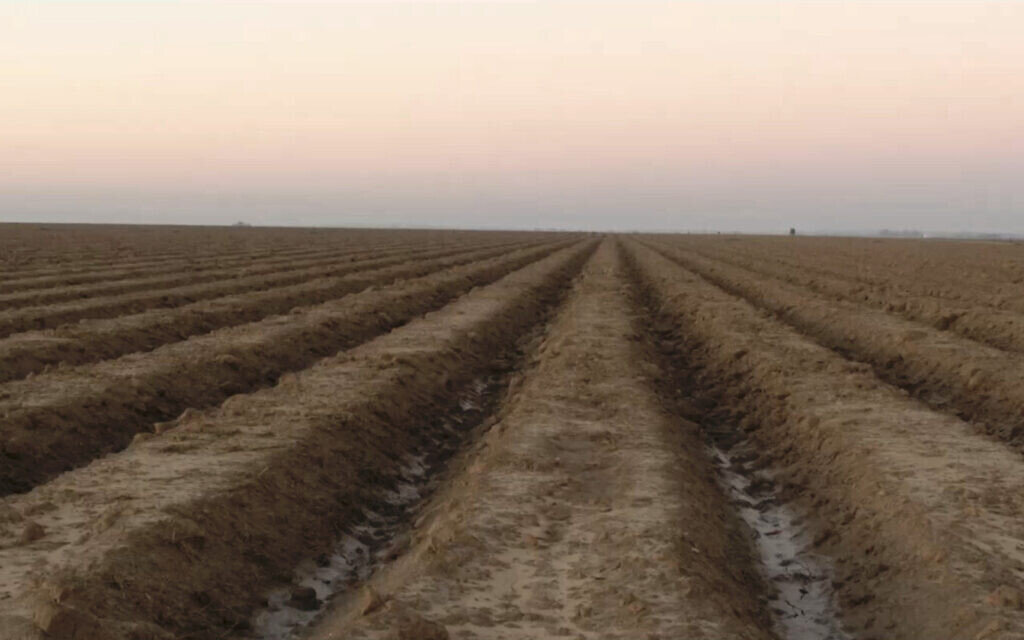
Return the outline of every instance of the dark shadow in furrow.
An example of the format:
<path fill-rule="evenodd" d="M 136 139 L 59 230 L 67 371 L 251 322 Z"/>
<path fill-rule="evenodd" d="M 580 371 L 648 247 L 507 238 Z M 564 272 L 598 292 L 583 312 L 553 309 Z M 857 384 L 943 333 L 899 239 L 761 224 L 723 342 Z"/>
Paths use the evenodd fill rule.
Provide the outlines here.
<path fill-rule="evenodd" d="M 659 396 L 672 412 L 694 425 L 706 440 L 706 454 L 716 468 L 719 483 L 737 516 L 746 524 L 759 565 L 756 569 L 772 593 L 763 604 L 773 617 L 775 634 L 784 640 L 848 640 L 852 637 L 843 630 L 833 584 L 833 567 L 828 558 L 814 551 L 814 534 L 773 481 L 773 470 L 755 464 L 759 458 L 747 439 L 744 427 L 732 421 L 732 413 L 722 400 L 703 388 L 702 372 L 677 339 L 675 319 L 662 312 L 655 294 L 647 288 L 632 255 L 626 250 L 624 262 L 627 274 L 633 286 L 635 308 L 639 311 L 638 325 L 651 347 L 650 352 L 661 374 L 657 382 Z"/>
<path fill-rule="evenodd" d="M 444 306 L 473 287 L 488 284 L 553 252 L 552 247 L 509 261 L 494 258 L 479 262 L 491 264 L 477 273 L 459 269 L 461 275 L 420 292 L 430 278 L 438 279 L 437 274 L 406 281 L 407 287 L 366 292 L 366 299 L 345 307 L 358 310 L 351 318 L 332 318 L 304 331 L 302 342 L 276 345 L 273 354 L 257 352 L 245 361 L 226 352 L 209 363 L 203 371 L 204 380 L 223 381 L 218 385 L 203 384 L 203 380 L 190 380 L 179 389 L 173 388 L 174 380 L 166 375 L 114 402 L 101 397 L 72 416 L 67 408 L 52 410 L 41 416 L 20 419 L 20 431 L 0 444 L 0 495 L 23 492 L 64 472 L 126 447 L 134 435 L 156 423 L 177 417 L 185 410 L 213 406 L 233 395 L 248 393 L 275 384 L 284 373 L 305 369 L 320 359 L 350 348 L 397 328 L 415 317 Z"/>
<path fill-rule="evenodd" d="M 423 244 L 431 244 L 430 238 L 394 238 L 387 240 L 380 236 L 374 239 L 369 238 L 362 242 L 350 238 L 335 242 L 293 242 L 278 244 L 269 241 L 265 244 L 247 245 L 222 251 L 212 247 L 205 247 L 186 252 L 181 250 L 189 244 L 177 245 L 177 249 L 160 252 L 148 252 L 143 249 L 133 256 L 118 255 L 115 251 L 102 251 L 84 258 L 61 252 L 59 257 L 41 258 L 35 266 L 0 271 L 0 290 L 6 285 L 36 280 L 65 278 L 89 278 L 100 273 L 131 271 L 152 273 L 160 269 L 167 269 L 177 265 L 214 265 L 222 262 L 229 263 L 247 258 L 295 256 L 312 253 L 339 252 L 346 250 L 358 251 L 366 248 L 368 242 L 381 249 L 405 247 L 411 249 Z M 174 247 L 174 239 L 168 236 L 167 243 Z M 78 244 L 89 244 L 89 239 L 81 239 Z"/>
<path fill-rule="evenodd" d="M 181 253 L 152 254 L 150 258 L 144 260 L 132 259 L 119 262 L 115 259 L 76 262 L 68 259 L 60 267 L 49 266 L 17 271 L 8 270 L 0 273 L 0 286 L 12 285 L 16 287 L 26 283 L 31 287 L 31 281 L 70 278 L 86 278 L 82 282 L 89 282 L 88 278 L 98 276 L 103 279 L 108 273 L 128 271 L 149 272 L 173 265 L 193 263 L 204 264 L 215 264 L 221 261 L 228 262 L 250 256 L 265 254 L 272 252 L 276 255 L 285 256 L 310 252 L 310 247 L 290 247 L 276 248 L 269 247 L 256 251 L 249 249 L 213 254 L 208 253 L 190 257 Z M 326 251 L 331 247 L 318 247 L 317 250 Z M 339 245 L 338 250 L 345 249 Z"/>
<path fill-rule="evenodd" d="M 339 439 L 331 429 L 321 430 L 298 450 L 288 454 L 308 461 L 321 456 L 332 463 L 315 470 L 299 470 L 284 462 L 253 483 L 255 495 L 248 504 L 259 505 L 257 529 L 271 525 L 274 513 L 287 513 L 300 507 L 307 526 L 295 534 L 288 548 L 267 550 L 268 558 L 258 558 L 260 583 L 251 586 L 244 605 L 226 609 L 218 607 L 220 593 L 211 596 L 212 606 L 190 605 L 193 612 L 176 610 L 159 619 L 151 611 L 167 612 L 166 603 L 147 603 L 143 592 L 122 593 L 124 599 L 138 608 L 145 619 L 158 619 L 161 627 L 181 637 L 224 638 L 233 633 L 252 633 L 254 608 L 267 605 L 266 586 L 287 584 L 303 561 L 330 565 L 332 555 L 348 536 L 373 542 L 374 548 L 397 552 L 403 541 L 384 532 L 376 537 L 362 528 L 386 513 L 391 521 L 408 522 L 410 512 L 392 503 L 391 496 L 402 491 L 417 460 L 438 470 L 429 477 L 444 473 L 445 462 L 466 445 L 466 434 L 488 428 L 496 421 L 504 400 L 503 391 L 515 389 L 516 373 L 572 287 L 583 263 L 592 255 L 597 243 L 583 249 L 529 292 L 530 301 L 502 313 L 495 323 L 457 340 L 461 346 L 438 356 L 411 355 L 410 370 L 427 363 L 435 375 L 418 381 L 413 371 L 402 372 L 406 382 L 392 391 L 408 396 L 391 404 L 379 400 L 388 396 L 370 396 L 354 416 L 333 417 L 348 429 L 346 442 L 325 446 L 323 454 L 311 456 L 307 448 L 325 444 L 322 438 Z M 220 530 L 242 537 L 233 514 L 222 515 L 215 507 L 197 504 L 194 508 L 208 519 L 203 524 L 208 532 Z M 459 405 L 478 393 L 486 393 L 479 409 Z M 295 605 L 318 606 L 307 591 L 299 594 Z M 295 522 L 284 522 L 274 532 L 279 537 L 296 529 Z M 238 601 L 238 579 L 226 580 L 230 597 Z M 438 377 L 437 370 L 454 361 L 462 364 Z M 474 386 L 489 380 L 487 389 L 474 393 Z M 187 572 L 205 574 L 207 568 L 188 567 Z M 387 443 L 361 441 L 372 434 L 373 439 L 385 438 Z M 285 556 L 292 576 L 281 570 Z M 323 471 L 336 467 L 338 478 Z M 121 614 L 120 603 L 112 603 L 111 608 Z M 392 525 L 390 531 L 398 533 L 404 528 Z M 211 584 L 209 588 L 218 592 L 222 586 Z M 220 538 L 209 546 L 225 544 Z M 274 501 L 288 502 L 287 508 Z"/>
<path fill-rule="evenodd" d="M 362 517 L 350 520 L 332 552 L 306 558 L 296 567 L 291 583 L 276 588 L 268 594 L 265 608 L 255 612 L 250 623 L 239 626 L 240 638 L 266 640 L 284 640 L 292 638 L 327 610 L 333 599 L 353 596 L 376 569 L 405 552 L 410 544 L 409 530 L 434 491 L 453 475 L 449 463 L 455 455 L 465 451 L 500 420 L 501 411 L 522 386 L 513 382 L 520 378 L 542 343 L 553 319 L 573 290 L 578 274 L 545 301 L 544 313 L 536 324 L 490 361 L 489 366 L 471 381 L 452 390 L 441 410 L 430 414 L 414 431 L 421 434 L 418 445 L 404 463 L 401 473 L 382 480 L 377 493 L 361 504 Z M 363 590 L 362 596 L 372 606 L 375 593 Z"/>
<path fill-rule="evenodd" d="M 847 361 L 868 365 L 877 378 L 889 385 L 901 389 L 934 411 L 968 422 L 980 433 L 993 437 L 1017 451 L 1024 451 L 1024 420 L 1021 416 L 1020 398 L 1014 386 L 1000 379 L 998 384 L 992 383 L 993 392 L 984 392 L 984 383 L 976 384 L 964 373 L 970 371 L 965 362 L 953 361 L 927 363 L 890 349 L 882 355 L 874 354 L 855 338 L 835 336 L 832 327 L 795 317 L 799 311 L 766 302 L 725 278 L 687 264 L 665 247 L 643 243 L 648 248 L 697 275 L 708 283 L 766 313 L 818 345 L 835 353 Z M 1011 369 L 998 370 L 990 367 L 988 372 L 1002 374 L 1016 371 Z M 993 349 L 978 342 L 973 342 L 980 349 Z M 957 340 L 971 343 L 970 339 L 957 336 Z M 770 276 L 752 276 L 772 281 Z M 914 324 L 909 320 L 899 318 L 900 322 Z M 783 287 L 792 285 L 776 283 Z M 818 294 L 807 292 L 811 297 Z"/>
<path fill-rule="evenodd" d="M 927 293 L 902 292 L 887 294 L 876 285 L 863 284 L 828 275 L 805 277 L 806 273 L 794 272 L 794 267 L 775 267 L 763 258 L 727 256 L 711 251 L 685 246 L 685 250 L 709 260 L 742 270 L 754 277 L 775 281 L 785 286 L 802 289 L 830 301 L 853 304 L 869 309 L 875 309 L 938 331 L 947 331 L 969 341 L 1004 351 L 1020 353 L 1024 351 L 1024 336 L 1019 328 L 1024 322 L 1024 316 L 1019 312 L 984 305 L 981 300 L 966 301 Z M 675 250 L 684 250 L 676 245 Z"/>
<path fill-rule="evenodd" d="M 32 374 L 48 371 L 52 366 L 77 366 L 146 351 L 224 328 L 254 322 L 301 307 L 324 303 L 368 288 L 423 275 L 415 266 L 447 260 L 454 266 L 516 250 L 516 246 L 491 249 L 475 249 L 443 258 L 426 257 L 412 258 L 406 264 L 400 259 L 387 259 L 383 267 L 378 260 L 369 264 L 353 263 L 348 273 L 209 299 L 169 309 L 159 308 L 114 318 L 89 319 L 54 329 L 19 333 L 0 340 L 0 384 L 20 379 Z"/>
<path fill-rule="evenodd" d="M 217 271 L 232 269 L 242 272 L 254 269 L 263 269 L 292 262 L 304 262 L 322 259 L 342 259 L 350 255 L 354 256 L 369 252 L 364 248 L 340 248 L 333 250 L 313 249 L 257 254 L 246 253 L 233 258 L 227 256 L 210 260 L 183 261 L 170 263 L 149 268 L 125 269 L 110 268 L 79 273 L 71 272 L 35 278 L 24 278 L 0 283 L 0 308 L 10 308 L 32 304 L 33 299 L 38 303 L 51 302 L 63 299 L 80 299 L 91 296 L 103 295 L 105 290 L 127 292 L 159 285 L 161 281 L 182 280 L 190 276 L 196 278 L 195 283 Z M 393 251 L 395 247 L 384 246 L 373 249 L 382 253 Z"/>
<path fill-rule="evenodd" d="M 243 637 L 264 640 L 282 640 L 292 637 L 326 611 L 331 600 L 353 594 L 382 565 L 393 560 L 408 548 L 410 538 L 407 532 L 434 491 L 448 476 L 447 464 L 453 456 L 480 438 L 496 422 L 498 409 L 506 402 L 512 375 L 522 367 L 537 345 L 549 318 L 540 327 L 516 343 L 516 348 L 494 360 L 491 369 L 457 391 L 443 411 L 431 415 L 416 430 L 424 434 L 419 449 L 404 461 L 402 472 L 382 482 L 379 494 L 371 497 L 362 505 L 362 516 L 351 521 L 332 552 L 305 559 L 297 566 L 291 583 L 272 590 L 267 596 L 266 607 L 254 613 L 251 623 Z M 364 598 L 374 598 L 372 592 L 364 591 Z"/>
<path fill-rule="evenodd" d="M 6 311 L 33 306 L 50 305 L 126 295 L 138 292 L 155 292 L 205 284 L 211 284 L 264 275 L 271 276 L 309 270 L 324 269 L 336 266 L 403 256 L 413 259 L 422 254 L 453 249 L 443 245 L 398 247 L 364 248 L 330 251 L 307 251 L 301 254 L 284 257 L 271 256 L 202 267 L 191 266 L 140 277 L 105 279 L 101 282 L 76 285 L 59 285 L 0 295 L 0 310 Z M 504 246 L 509 243 L 495 243 L 494 246 Z M 478 248 L 486 248 L 493 245 L 485 244 Z M 466 249 L 473 249 L 474 245 L 466 245 Z"/>
<path fill-rule="evenodd" d="M 463 248 L 443 248 L 435 250 L 409 252 L 408 258 L 404 253 L 379 258 L 368 258 L 355 261 L 342 260 L 336 263 L 332 261 L 320 266 L 277 269 L 273 272 L 235 278 L 222 278 L 214 281 L 183 285 L 169 288 L 68 301 L 56 304 L 21 307 L 0 311 L 0 337 L 7 337 L 22 332 L 59 327 L 83 320 L 108 318 L 162 308 L 176 308 L 199 301 L 250 291 L 261 291 L 276 287 L 298 284 L 313 278 L 338 276 L 373 265 L 397 264 L 407 259 L 427 255 L 434 257 L 459 253 Z"/>

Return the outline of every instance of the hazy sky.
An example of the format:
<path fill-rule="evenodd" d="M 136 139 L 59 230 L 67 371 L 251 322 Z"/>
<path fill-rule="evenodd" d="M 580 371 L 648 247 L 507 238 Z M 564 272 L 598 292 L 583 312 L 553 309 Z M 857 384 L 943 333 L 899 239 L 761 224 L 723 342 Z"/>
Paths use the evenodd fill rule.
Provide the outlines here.
<path fill-rule="evenodd" d="M 0 220 L 343 225 L 704 229 L 761 231 L 898 228 L 1024 232 L 1024 2 L 462 2 L 61 2 L 0 0 Z"/>

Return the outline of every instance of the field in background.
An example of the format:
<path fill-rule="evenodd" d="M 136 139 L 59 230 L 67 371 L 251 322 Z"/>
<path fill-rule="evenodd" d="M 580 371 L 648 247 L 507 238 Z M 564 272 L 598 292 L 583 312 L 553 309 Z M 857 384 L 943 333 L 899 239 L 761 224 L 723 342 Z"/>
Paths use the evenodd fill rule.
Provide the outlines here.
<path fill-rule="evenodd" d="M 0 639 L 345 638 L 1024 638 L 1024 246 L 1010 243 L 883 239 L 380 230 L 0 225 Z"/>

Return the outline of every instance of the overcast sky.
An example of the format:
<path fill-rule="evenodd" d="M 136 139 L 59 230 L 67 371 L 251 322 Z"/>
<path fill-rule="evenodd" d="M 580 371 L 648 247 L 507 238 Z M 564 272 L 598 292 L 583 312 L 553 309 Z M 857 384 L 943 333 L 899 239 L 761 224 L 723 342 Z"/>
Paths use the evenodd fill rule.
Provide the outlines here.
<path fill-rule="evenodd" d="M 767 231 L 904 229 L 1024 232 L 1024 2 L 676 2 L 672 3 L 466 2 L 61 2 L 0 0 L 0 220 L 167 223 L 231 223 L 239 220 L 260 224 Z"/>

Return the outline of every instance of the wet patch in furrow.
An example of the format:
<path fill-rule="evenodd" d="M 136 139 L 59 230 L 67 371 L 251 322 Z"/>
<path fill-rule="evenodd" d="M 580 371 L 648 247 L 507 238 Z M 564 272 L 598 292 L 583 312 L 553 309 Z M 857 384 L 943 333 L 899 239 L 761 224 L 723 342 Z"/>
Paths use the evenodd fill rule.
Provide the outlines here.
<path fill-rule="evenodd" d="M 71 637 L 64 630 L 99 640 L 135 638 L 213 640 L 251 631 L 253 614 L 267 606 L 267 594 L 292 580 L 303 560 L 336 553 L 342 536 L 367 521 L 367 513 L 398 513 L 389 501 L 411 499 L 408 463 L 421 458 L 428 469 L 450 433 L 432 430 L 431 416 L 451 415 L 473 381 L 513 368 L 523 340 L 544 323 L 595 246 L 590 241 L 548 255 L 372 341 L 284 378 L 274 387 L 233 398 L 216 409 L 189 415 L 160 437 L 135 442 L 123 452 L 62 475 L 27 494 L 4 499 L 5 515 L 18 521 L 0 528 L 0 636 L 3 640 Z M 40 534 L 25 539 L 23 529 Z"/>
<path fill-rule="evenodd" d="M 671 359 L 681 415 L 703 423 L 740 469 L 749 469 L 751 481 L 772 480 L 782 501 L 804 518 L 791 523 L 812 533 L 811 549 L 834 562 L 834 583 L 844 629 L 855 637 L 896 639 L 1022 637 L 1020 572 L 1024 559 L 1018 524 L 1023 508 L 1024 469 L 1014 452 L 973 432 L 970 425 L 929 408 L 879 380 L 867 366 L 847 360 L 657 252 L 630 242 L 630 261 L 638 283 L 650 300 L 651 324 L 662 352 Z"/>
<path fill-rule="evenodd" d="M 465 456 L 449 466 L 456 470 L 431 499 L 412 531 L 409 550 L 380 570 L 367 582 L 378 598 L 340 599 L 304 639 L 483 638 L 699 638 L 769 640 L 771 621 L 758 598 L 764 583 L 753 569 L 751 545 L 720 487 L 698 431 L 666 409 L 652 384 L 659 377 L 649 358 L 645 336 L 637 328 L 616 245 L 606 240 L 590 262 L 509 401 L 501 407 L 499 420 Z"/>
<path fill-rule="evenodd" d="M 743 427 L 724 418 L 716 399 L 704 396 L 700 388 L 700 379 L 690 374 L 689 365 L 675 349 L 667 329 L 674 325 L 673 319 L 660 313 L 657 302 L 645 288 L 633 265 L 629 262 L 637 308 L 643 309 L 641 325 L 650 342 L 656 346 L 653 355 L 662 374 L 659 379 L 660 393 L 667 403 L 681 417 L 694 423 L 706 442 L 705 454 L 715 468 L 717 479 L 734 512 L 747 527 L 758 562 L 756 568 L 769 587 L 765 608 L 772 614 L 775 634 L 783 640 L 848 640 L 852 637 L 844 631 L 839 616 L 840 612 L 833 586 L 834 576 L 831 561 L 814 550 L 814 535 L 795 506 L 790 503 L 776 482 L 774 470 L 761 464 L 752 444 L 744 438 Z"/>
<path fill-rule="evenodd" d="M 760 568 L 767 581 L 776 588 L 768 604 L 776 619 L 778 636 L 787 640 L 846 640 L 851 637 L 843 631 L 839 620 L 835 594 L 832 588 L 833 573 L 830 561 L 813 550 L 813 538 L 794 509 L 784 501 L 777 490 L 770 471 L 752 469 L 743 463 L 743 452 L 732 449 L 724 449 L 715 444 L 712 436 L 708 451 L 718 470 L 720 483 L 733 501 L 737 513 L 752 531 L 761 563 Z"/>
<path fill-rule="evenodd" d="M 482 428 L 489 426 L 489 418 L 509 380 L 508 371 L 475 379 L 461 394 L 449 413 L 444 414 L 435 425 L 424 425 L 424 431 L 442 434 L 435 449 L 407 457 L 395 485 L 382 490 L 380 502 L 372 509 L 364 509 L 362 521 L 355 520 L 336 544 L 334 552 L 304 559 L 296 569 L 292 584 L 275 589 L 267 597 L 267 606 L 253 615 L 251 631 L 246 636 L 263 640 L 285 640 L 294 636 L 318 617 L 335 596 L 356 588 L 372 574 L 376 567 L 405 551 L 411 541 L 405 531 L 416 518 L 425 498 L 434 491 L 446 461 Z"/>

